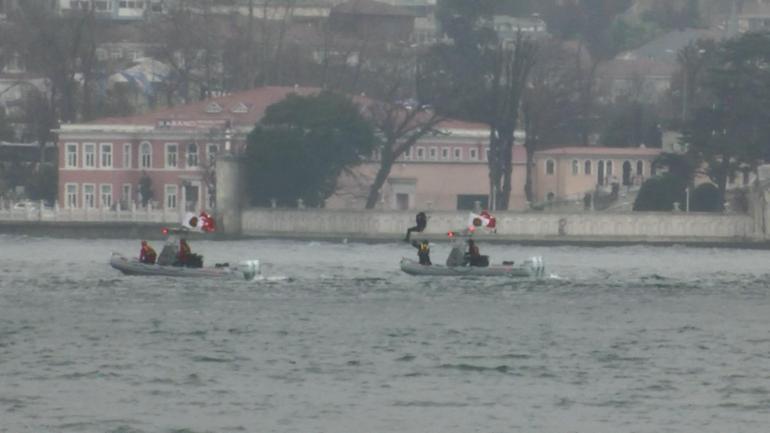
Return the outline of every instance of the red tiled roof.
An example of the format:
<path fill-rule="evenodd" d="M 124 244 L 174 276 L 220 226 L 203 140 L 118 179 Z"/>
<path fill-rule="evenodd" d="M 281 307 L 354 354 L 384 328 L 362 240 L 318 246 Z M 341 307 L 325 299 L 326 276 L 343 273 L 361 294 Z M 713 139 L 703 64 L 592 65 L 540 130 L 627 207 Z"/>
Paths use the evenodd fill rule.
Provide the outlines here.
<path fill-rule="evenodd" d="M 258 122 L 263 116 L 267 107 L 282 100 L 289 94 L 309 95 L 318 93 L 321 89 L 304 87 L 262 87 L 256 89 L 164 109 L 135 116 L 103 118 L 89 123 L 94 124 L 125 125 L 153 125 L 162 120 L 230 120 L 233 126 L 251 126 Z M 207 112 L 206 108 L 210 106 L 215 109 L 214 102 L 222 110 L 218 112 Z M 244 113 L 232 112 L 243 106 L 249 110 Z"/>
<path fill-rule="evenodd" d="M 569 146 L 535 152 L 539 156 L 595 156 L 635 156 L 639 157 L 644 156 L 656 156 L 662 153 L 662 149 L 657 148 L 635 147 L 613 147 L 583 146 Z"/>
<path fill-rule="evenodd" d="M 336 6 L 331 9 L 331 14 L 341 14 L 368 15 L 391 16 L 414 16 L 414 13 L 408 10 L 382 2 L 371 0 L 350 0 Z"/>
<path fill-rule="evenodd" d="M 249 127 L 261 120 L 267 107 L 282 100 L 289 94 L 310 95 L 320 92 L 321 88 L 309 87 L 272 87 L 268 86 L 224 96 L 200 101 L 184 105 L 180 105 L 134 116 L 101 118 L 88 123 L 95 125 L 140 125 L 155 126 L 160 121 L 172 120 L 187 121 L 231 121 L 231 125 L 235 127 L 242 126 Z M 488 131 L 488 126 L 484 124 L 451 119 L 439 123 L 438 128 Z M 353 100 L 362 105 L 370 104 L 372 100 L 364 96 L 355 96 Z M 236 112 L 245 107 L 248 111 L 243 113 Z M 215 110 L 207 111 L 207 106 Z"/>

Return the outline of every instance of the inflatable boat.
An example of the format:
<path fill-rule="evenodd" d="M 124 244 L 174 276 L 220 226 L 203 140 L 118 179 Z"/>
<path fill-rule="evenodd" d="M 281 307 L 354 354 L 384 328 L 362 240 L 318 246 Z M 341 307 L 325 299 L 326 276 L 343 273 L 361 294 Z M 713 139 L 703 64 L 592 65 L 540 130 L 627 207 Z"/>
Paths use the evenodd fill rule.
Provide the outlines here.
<path fill-rule="evenodd" d="M 533 257 L 519 264 L 505 262 L 499 265 L 492 265 L 483 267 L 477 266 L 455 266 L 433 265 L 422 265 L 417 261 L 403 257 L 400 264 L 402 272 L 412 275 L 443 276 L 463 276 L 486 277 L 513 277 L 517 278 L 538 277 L 544 276 L 545 272 L 544 263 L 542 257 Z"/>
<path fill-rule="evenodd" d="M 118 253 L 113 252 L 110 261 L 110 265 L 124 274 L 129 275 L 158 276 L 183 277 L 212 278 L 221 278 L 240 279 L 251 281 L 260 279 L 261 275 L 260 264 L 258 260 L 251 260 L 243 261 L 235 265 L 224 264 L 213 267 L 203 267 L 197 268 L 141 263 L 138 259 L 134 258 L 129 259 Z"/>

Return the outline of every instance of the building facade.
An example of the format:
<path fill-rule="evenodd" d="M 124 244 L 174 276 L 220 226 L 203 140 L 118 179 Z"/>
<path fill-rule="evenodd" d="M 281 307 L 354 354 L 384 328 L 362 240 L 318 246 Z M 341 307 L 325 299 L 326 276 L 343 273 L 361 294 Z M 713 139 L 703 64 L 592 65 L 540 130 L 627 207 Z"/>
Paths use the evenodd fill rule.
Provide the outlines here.
<path fill-rule="evenodd" d="M 214 166 L 213 161 L 218 152 L 238 152 L 244 145 L 246 136 L 263 115 L 267 106 L 280 101 L 290 93 L 308 94 L 317 93 L 317 89 L 281 87 L 266 87 L 249 91 L 131 117 L 101 119 L 90 123 L 62 125 L 58 132 L 59 170 L 58 203 L 60 207 L 75 209 L 129 209 L 145 207 L 160 208 L 172 211 L 213 209 L 215 196 Z"/>
<path fill-rule="evenodd" d="M 377 209 L 389 210 L 426 209 L 433 210 L 470 210 L 478 206 L 488 209 L 490 185 L 488 163 L 489 130 L 487 125 L 455 121 L 447 121 L 437 126 L 439 133 L 421 139 L 393 165 L 389 176 L 381 191 Z M 361 165 L 340 179 L 337 193 L 326 202 L 328 208 L 363 209 L 371 185 L 379 167 L 379 161 L 373 160 Z M 513 157 L 512 190 L 510 200 L 510 209 L 515 210 L 527 208 L 527 204 L 523 189 L 526 173 L 526 149 L 520 145 L 514 145 Z"/>
<path fill-rule="evenodd" d="M 609 186 L 616 183 L 623 186 L 641 185 L 643 181 L 653 175 L 653 161 L 663 152 L 661 149 L 640 147 L 636 148 L 586 147 L 573 146 L 557 148 L 536 152 L 534 156 L 535 166 L 533 176 L 535 196 L 537 201 L 545 201 L 559 199 L 580 199 L 587 192 L 595 191 L 597 187 Z"/>
<path fill-rule="evenodd" d="M 64 14 L 86 10 L 93 10 L 97 17 L 105 19 L 122 20 L 135 20 L 142 19 L 149 14 L 156 13 L 162 13 L 165 9 L 166 0 L 58 0 L 56 5 L 59 12 Z"/>

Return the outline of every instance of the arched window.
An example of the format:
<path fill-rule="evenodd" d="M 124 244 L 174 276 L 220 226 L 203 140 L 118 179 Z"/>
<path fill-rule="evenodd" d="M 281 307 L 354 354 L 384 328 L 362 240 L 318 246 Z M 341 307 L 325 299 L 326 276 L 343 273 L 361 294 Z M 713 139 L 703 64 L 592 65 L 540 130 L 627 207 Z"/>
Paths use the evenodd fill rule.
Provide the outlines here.
<path fill-rule="evenodd" d="M 584 174 L 589 175 L 592 173 L 592 164 L 590 160 L 586 160 L 584 163 Z"/>
<path fill-rule="evenodd" d="M 643 170 L 644 166 L 644 165 L 643 161 L 637 161 L 636 168 L 636 175 L 639 176 L 643 176 L 644 172 Z"/>
<path fill-rule="evenodd" d="M 606 164 L 606 173 L 608 177 L 613 175 L 613 162 L 611 161 L 607 161 Z"/>
<path fill-rule="evenodd" d="M 573 160 L 572 163 L 572 174 L 573 176 L 577 176 L 579 173 L 579 163 L 577 160 Z"/>
<path fill-rule="evenodd" d="M 549 175 L 553 175 L 555 171 L 555 164 L 553 160 L 547 160 L 546 163 L 546 174 Z"/>
<path fill-rule="evenodd" d="M 143 142 L 140 147 L 141 161 L 141 168 L 152 168 L 152 145 L 148 142 Z"/>

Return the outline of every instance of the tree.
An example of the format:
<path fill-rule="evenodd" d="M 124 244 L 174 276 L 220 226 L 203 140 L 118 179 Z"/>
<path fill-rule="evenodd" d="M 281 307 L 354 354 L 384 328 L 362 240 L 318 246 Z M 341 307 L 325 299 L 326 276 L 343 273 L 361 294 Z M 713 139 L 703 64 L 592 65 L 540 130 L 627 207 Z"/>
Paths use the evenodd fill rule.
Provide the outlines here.
<path fill-rule="evenodd" d="M 522 103 L 522 113 L 525 136 L 524 145 L 527 151 L 526 181 L 524 189 L 528 201 L 533 203 L 534 197 L 532 173 L 534 166 L 534 154 L 541 146 L 575 142 L 580 134 L 575 121 L 579 112 L 579 88 L 576 84 L 576 70 L 570 66 L 568 56 L 561 44 L 553 41 L 540 42 L 538 60 L 535 64 L 524 92 Z"/>
<path fill-rule="evenodd" d="M 625 41 L 619 40 L 613 37 L 613 27 L 617 16 L 627 10 L 632 4 L 632 0 L 563 0 L 550 2 L 545 15 L 545 19 L 548 24 L 549 29 L 555 29 L 555 34 L 565 40 L 575 38 L 580 42 L 576 55 L 576 66 L 583 76 L 578 78 L 582 85 L 581 97 L 582 107 L 582 141 L 584 145 L 588 145 L 590 132 L 593 126 L 596 72 L 600 64 L 615 57 L 622 48 Z M 587 70 L 583 71 L 583 46 L 587 50 L 590 57 L 590 61 Z"/>
<path fill-rule="evenodd" d="M 720 202 L 724 202 L 727 181 L 741 165 L 753 168 L 762 160 L 770 159 L 770 101 L 770 70 L 766 67 L 770 61 L 770 33 L 748 33 L 737 39 L 729 40 L 718 47 L 714 65 L 706 72 L 702 91 L 706 93 L 704 104 L 696 109 L 692 118 L 687 122 L 683 136 L 683 142 L 688 145 L 688 151 L 717 186 L 720 193 Z"/>
<path fill-rule="evenodd" d="M 15 141 L 15 135 L 16 135 L 14 130 L 10 124 L 4 110 L 0 108 L 0 141 Z"/>
<path fill-rule="evenodd" d="M 637 147 L 641 145 L 648 147 L 662 147 L 662 134 L 659 126 L 661 121 L 652 105 L 636 101 L 619 101 L 608 106 L 606 116 L 606 125 L 601 135 L 601 142 L 604 146 L 617 147 Z"/>
<path fill-rule="evenodd" d="M 381 135 L 381 140 L 377 141 L 376 153 L 379 165 L 376 175 L 370 186 L 365 205 L 366 209 L 373 209 L 380 197 L 382 188 L 389 175 L 396 160 L 411 148 L 415 143 L 428 134 L 436 132 L 435 127 L 445 118 L 429 106 L 422 104 L 416 100 L 408 101 L 394 100 L 399 84 L 397 80 L 391 90 L 391 96 L 385 101 L 372 101 L 367 108 L 369 119 Z"/>
<path fill-rule="evenodd" d="M 246 156 L 248 171 L 248 191 L 252 205 L 268 205 L 273 198 L 283 205 L 294 205 L 299 198 L 308 206 L 322 206 L 324 201 L 336 190 L 336 183 L 342 171 L 362 161 L 371 155 L 375 144 L 373 128 L 362 115 L 358 106 L 345 96 L 329 92 L 323 92 L 317 95 L 308 96 L 290 95 L 282 101 L 268 107 L 262 120 L 249 135 Z"/>
<path fill-rule="evenodd" d="M 694 189 L 690 201 L 690 210 L 697 212 L 720 212 L 723 208 L 723 204 L 721 201 L 719 189 L 713 183 L 704 183 Z"/>
<path fill-rule="evenodd" d="M 678 203 L 683 206 L 686 197 L 685 188 L 681 181 L 670 175 L 666 174 L 665 175 L 652 177 L 644 182 L 637 196 L 633 206 L 633 211 L 670 211 L 674 209 L 673 203 Z"/>
<path fill-rule="evenodd" d="M 490 108 L 485 121 L 490 127 L 490 143 L 488 161 L 493 209 L 508 210 L 512 185 L 513 149 L 516 128 L 518 124 L 522 96 L 531 70 L 536 61 L 537 48 L 533 41 L 527 38 L 519 31 L 512 49 L 499 44 L 489 90 Z"/>
<path fill-rule="evenodd" d="M 537 46 L 530 38 L 518 31 L 515 41 L 499 41 L 489 22 L 494 9 L 494 1 L 466 2 L 455 0 L 446 0 L 441 2 L 438 14 L 443 28 L 452 41 L 432 48 L 429 54 L 431 75 L 444 78 L 440 84 L 434 86 L 429 92 L 435 100 L 437 95 L 456 94 L 453 103 L 447 106 L 431 101 L 439 112 L 485 123 L 490 126 L 488 167 L 492 208 L 504 210 L 508 208 L 512 186 L 512 157 L 515 131 L 519 125 L 521 102 L 529 74 L 536 60 Z"/>

